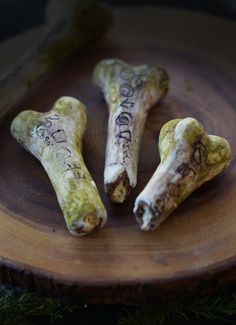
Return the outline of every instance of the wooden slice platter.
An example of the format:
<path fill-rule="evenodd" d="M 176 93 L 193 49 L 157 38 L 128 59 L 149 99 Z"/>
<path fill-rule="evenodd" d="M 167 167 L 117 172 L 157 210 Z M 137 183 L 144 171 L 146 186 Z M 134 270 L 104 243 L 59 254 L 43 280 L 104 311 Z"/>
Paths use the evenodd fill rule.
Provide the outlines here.
<path fill-rule="evenodd" d="M 81 52 L 65 62 L 37 85 L 23 101 L 0 124 L 0 280 L 40 293 L 74 299 L 83 303 L 142 303 L 177 295 L 211 290 L 236 280 L 236 165 L 235 161 L 236 141 L 236 23 L 198 13 L 140 8 L 129 10 L 116 9 L 114 27 L 103 42 Z M 23 109 L 49 110 L 56 99 L 64 95 L 75 96 L 87 105 L 89 125 L 84 140 L 84 159 L 98 187 L 108 211 L 109 221 L 103 230 L 83 238 L 74 238 L 67 230 L 51 184 L 39 162 L 19 146 L 10 135 L 9 126 L 14 116 Z M 107 121 L 108 115 L 105 103 L 99 91 L 91 82 L 92 71 L 98 61 L 108 57 L 118 57 L 134 65 L 149 63 L 164 67 L 170 75 L 171 87 L 165 99 L 151 110 L 146 125 L 140 153 L 138 184 L 127 202 L 121 206 L 112 205 L 103 190 L 103 175 Z M 233 156 L 231 165 L 224 173 L 202 187 L 192 195 L 153 233 L 141 233 L 132 213 L 135 198 L 147 182 L 159 163 L 157 146 L 158 136 L 162 125 L 170 119 L 188 116 L 196 117 L 203 124 L 208 132 L 228 138 L 232 146 Z"/>

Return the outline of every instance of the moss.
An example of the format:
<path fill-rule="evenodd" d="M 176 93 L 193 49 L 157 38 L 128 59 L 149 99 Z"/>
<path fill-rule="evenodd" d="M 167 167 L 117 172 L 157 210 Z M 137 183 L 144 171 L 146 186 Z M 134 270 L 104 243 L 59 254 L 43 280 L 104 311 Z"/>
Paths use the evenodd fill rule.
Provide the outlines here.
<path fill-rule="evenodd" d="M 193 145 L 196 140 L 201 138 L 206 134 L 202 125 L 196 120 L 192 118 L 186 118 L 188 119 L 188 123 L 186 125 L 182 134 L 184 140 L 191 145 Z"/>
<path fill-rule="evenodd" d="M 31 110 L 21 112 L 12 122 L 11 125 L 11 132 L 12 134 L 21 145 L 25 148 L 27 147 L 25 146 L 30 146 L 32 142 L 31 134 L 32 130 L 32 125 L 36 125 L 36 124 L 39 119 L 41 115 L 42 114 Z"/>
<path fill-rule="evenodd" d="M 175 145 L 175 141 L 174 136 L 176 125 L 182 120 L 180 119 L 175 119 L 168 122 L 162 127 L 159 137 L 159 145 L 158 143 L 160 153 L 161 161 L 164 161 L 168 156 L 173 149 Z"/>
<path fill-rule="evenodd" d="M 169 77 L 166 71 L 163 69 L 158 68 L 158 69 L 160 72 L 159 86 L 161 90 L 164 90 L 162 91 L 167 92 L 169 88 Z"/>
<path fill-rule="evenodd" d="M 97 190 L 94 186 L 91 185 L 92 179 L 90 175 L 87 179 L 82 181 L 80 180 L 70 180 L 69 189 L 64 201 L 61 205 L 64 214 L 68 229 L 73 232 L 78 228 L 79 232 L 78 224 L 84 225 L 86 227 L 87 222 L 94 223 L 89 225 L 92 229 L 99 224 L 100 220 L 97 216 L 98 211 L 104 211 L 104 207 Z"/>
<path fill-rule="evenodd" d="M 66 197 L 65 199 L 66 205 L 62 207 L 65 214 L 65 218 L 68 225 L 68 227 L 70 227 L 76 222 L 84 218 L 87 214 L 94 213 L 95 209 L 94 202 L 94 197 L 91 202 L 91 198 L 90 196 L 86 190 L 86 186 L 81 190 L 77 190 L 77 192 L 69 192 Z"/>
<path fill-rule="evenodd" d="M 214 165 L 223 163 L 227 160 L 228 161 L 230 161 L 231 157 L 231 150 L 228 141 L 220 137 L 216 136 L 212 136 L 212 140 L 209 145 L 210 147 L 210 151 L 207 158 L 207 164 L 210 165 Z"/>

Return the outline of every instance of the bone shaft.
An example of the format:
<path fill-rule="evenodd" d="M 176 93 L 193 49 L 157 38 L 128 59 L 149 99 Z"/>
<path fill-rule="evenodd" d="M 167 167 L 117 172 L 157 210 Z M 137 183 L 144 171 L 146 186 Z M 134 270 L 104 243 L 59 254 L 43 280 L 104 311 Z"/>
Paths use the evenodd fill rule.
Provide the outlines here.
<path fill-rule="evenodd" d="M 163 222 L 176 207 L 194 190 L 194 183 L 193 185 L 194 175 L 191 173 L 183 177 L 181 174 L 174 172 L 178 167 L 178 158 L 173 165 L 170 159 L 167 159 L 164 164 L 159 165 L 159 166 L 153 175 L 144 189 L 139 195 L 136 200 L 135 205 L 135 211 L 137 212 L 139 207 L 143 207 L 145 204 L 145 210 L 143 216 L 142 215 L 143 225 L 140 227 L 145 230 L 150 229 L 152 220 L 155 219 L 155 226 L 156 226 Z M 148 210 L 149 217 L 145 219 L 145 214 Z"/>
<path fill-rule="evenodd" d="M 90 175 L 84 163 L 82 155 L 79 153 L 74 151 L 72 147 L 68 146 L 62 146 L 57 148 L 56 152 L 49 152 L 44 154 L 41 158 L 41 162 L 47 173 L 54 186 L 58 191 L 67 189 L 70 182 L 72 180 L 77 183 L 86 181 L 85 183 L 89 182 L 92 180 Z M 52 165 L 47 162 L 53 160 L 54 164 Z"/>
<path fill-rule="evenodd" d="M 75 196 L 82 198 L 86 192 L 89 201 L 94 203 L 91 205 L 91 210 L 86 209 L 86 214 L 91 214 L 95 212 L 96 208 L 96 202 L 98 195 L 97 189 L 92 179 L 90 174 L 85 166 L 83 158 L 81 154 L 73 152 L 73 149 L 68 147 L 64 147 L 57 151 L 57 159 L 54 159 L 54 165 L 48 163 L 48 157 L 44 157 L 41 162 L 49 177 L 52 183 L 54 188 L 61 208 L 64 214 L 68 226 L 69 223 L 69 215 L 67 210 L 70 205 L 74 204 Z"/>
<path fill-rule="evenodd" d="M 162 171 L 161 165 L 155 172 L 144 189 L 139 195 L 136 200 L 136 204 L 142 201 L 146 203 L 150 206 L 154 207 L 161 197 L 165 197 L 171 193 L 167 192 L 172 189 L 172 184 L 181 183 L 181 179 L 180 176 L 172 175 L 170 174 L 168 169 Z M 173 199 L 172 197 L 172 200 L 174 203 Z"/>
<path fill-rule="evenodd" d="M 117 168 L 119 166 L 124 168 L 128 175 L 130 182 L 131 187 L 136 185 L 136 184 L 139 150 L 145 123 L 146 121 L 146 116 L 143 112 L 135 111 L 134 112 L 118 109 L 115 114 L 110 114 L 109 118 L 108 127 L 108 132 L 106 153 L 105 172 L 105 184 L 115 180 L 111 180 L 110 177 L 111 176 L 109 171 L 113 166 Z M 123 124 L 122 121 L 122 115 L 123 117 Z"/>

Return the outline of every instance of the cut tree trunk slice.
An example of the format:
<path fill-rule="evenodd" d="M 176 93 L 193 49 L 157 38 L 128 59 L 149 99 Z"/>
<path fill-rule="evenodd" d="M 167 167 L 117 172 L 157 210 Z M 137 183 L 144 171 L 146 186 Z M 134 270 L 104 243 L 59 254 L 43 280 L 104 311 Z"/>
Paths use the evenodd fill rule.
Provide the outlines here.
<path fill-rule="evenodd" d="M 36 86 L 24 100 L 1 122 L 0 131 L 0 280 L 44 294 L 74 299 L 82 303 L 144 303 L 189 293 L 206 292 L 236 280 L 236 169 L 235 158 L 236 136 L 236 23 L 199 13 L 153 8 L 115 10 L 115 23 L 113 29 L 101 43 L 79 53 L 64 63 Z M 25 109 L 49 110 L 55 100 L 64 95 L 79 98 L 87 107 L 89 121 L 84 143 L 84 153 L 85 161 L 98 187 L 108 211 L 108 224 L 104 229 L 85 238 L 74 238 L 67 230 L 52 187 L 46 174 L 35 158 L 21 148 L 10 135 L 10 123 L 17 113 Z M 100 60 L 109 57 L 119 58 L 133 65 L 151 63 L 165 68 L 170 76 L 170 91 L 164 99 L 149 112 L 141 148 L 137 186 L 125 204 L 117 206 L 110 203 L 103 189 L 103 176 L 108 115 L 106 105 L 98 89 L 91 82 L 93 68 Z M 189 116 L 198 119 L 209 133 L 225 137 L 232 145 L 233 157 L 230 167 L 223 173 L 191 195 L 155 232 L 141 234 L 132 212 L 135 198 L 144 187 L 159 163 L 157 144 L 160 128 L 169 120 Z"/>

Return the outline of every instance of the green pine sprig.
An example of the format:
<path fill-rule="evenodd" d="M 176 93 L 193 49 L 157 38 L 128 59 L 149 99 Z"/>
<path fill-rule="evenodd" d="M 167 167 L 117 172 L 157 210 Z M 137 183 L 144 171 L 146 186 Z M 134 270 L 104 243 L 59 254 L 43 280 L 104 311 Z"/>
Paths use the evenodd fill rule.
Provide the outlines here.
<path fill-rule="evenodd" d="M 44 324 L 63 324 L 94 324 L 98 325 L 107 323 L 110 325 L 160 325 L 165 323 L 169 320 L 177 319 L 182 320 L 204 319 L 221 321 L 227 323 L 233 323 L 232 316 L 236 315 L 236 291 L 224 291 L 216 294 L 200 297 L 195 297 L 187 300 L 179 299 L 173 302 L 156 304 L 157 305 L 101 306 L 84 306 L 72 304 L 66 304 L 56 299 L 41 297 L 35 294 L 29 293 L 18 289 L 14 289 L 4 286 L 0 286 L 0 325 L 24 325 L 40 323 L 40 319 L 44 318 Z M 59 321 L 63 319 L 62 323 Z"/>
<path fill-rule="evenodd" d="M 206 319 L 214 321 L 215 320 L 221 321 L 227 323 L 233 323 L 232 316 L 236 315 L 236 292 L 226 293 L 225 291 L 217 294 L 208 296 L 194 298 L 186 300 L 180 300 L 170 303 L 161 304 L 136 307 L 135 310 L 130 311 L 126 309 L 126 314 L 119 320 L 118 325 L 157 325 L 162 324 L 171 319 L 179 319 L 188 321 L 190 319 Z"/>
<path fill-rule="evenodd" d="M 65 304 L 56 299 L 41 297 L 31 293 L 27 292 L 23 292 L 17 289 L 12 289 L 12 290 L 2 286 L 0 289 L 0 324 L 9 325 L 19 325 L 28 324 L 32 321 L 30 320 L 45 316 L 52 322 L 58 318 L 62 318 L 65 314 L 71 313 L 78 309 L 78 306 Z"/>

